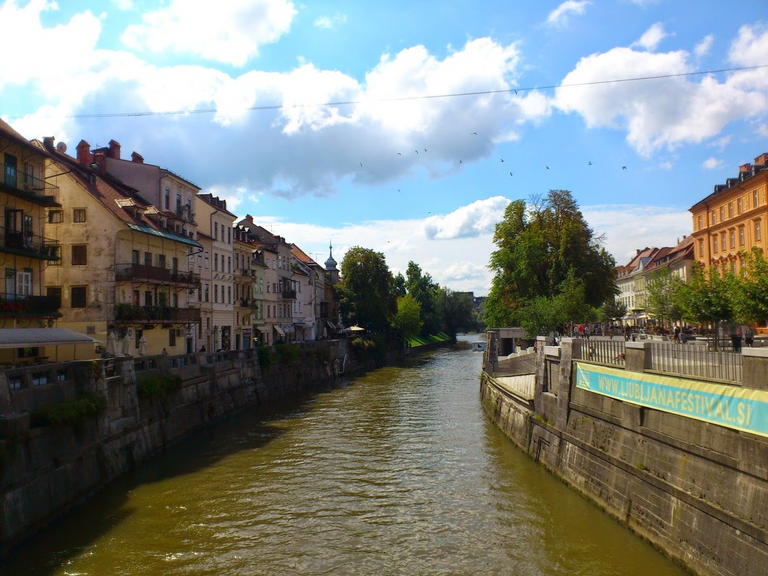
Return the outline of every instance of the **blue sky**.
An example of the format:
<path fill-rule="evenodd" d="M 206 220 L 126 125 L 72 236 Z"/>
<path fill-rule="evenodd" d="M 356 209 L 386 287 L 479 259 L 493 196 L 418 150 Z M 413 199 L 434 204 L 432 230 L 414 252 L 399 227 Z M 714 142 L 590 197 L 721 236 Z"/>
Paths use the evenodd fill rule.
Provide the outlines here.
<path fill-rule="evenodd" d="M 454 289 L 487 293 L 491 277 L 487 267 L 493 229 L 509 201 L 562 188 L 571 190 L 589 222 L 621 265 L 640 247 L 673 244 L 692 228 L 688 208 L 758 155 L 768 151 L 768 68 L 553 89 L 541 87 L 768 65 L 768 16 L 764 1 L 704 1 L 624 0 L 545 2 L 484 1 L 338 2 L 290 2 L 286 0 L 229 0 L 213 3 L 194 0 L 28 1 L 0 0 L 0 22 L 9 35 L 4 42 L 25 51 L 23 58 L 6 59 L 0 82 L 0 115 L 30 139 L 53 135 L 73 149 L 82 138 L 95 147 L 119 140 L 125 158 L 135 149 L 149 162 L 169 168 L 228 201 L 235 214 L 248 214 L 323 262 L 331 238 L 338 261 L 349 247 L 359 245 L 383 251 L 392 270 L 402 270 L 414 259 L 440 283 Z M 216 109 L 216 113 L 164 115 L 160 112 Z M 488 91 L 493 94 L 439 98 L 422 97 Z M 351 100 L 346 106 L 320 105 Z"/>

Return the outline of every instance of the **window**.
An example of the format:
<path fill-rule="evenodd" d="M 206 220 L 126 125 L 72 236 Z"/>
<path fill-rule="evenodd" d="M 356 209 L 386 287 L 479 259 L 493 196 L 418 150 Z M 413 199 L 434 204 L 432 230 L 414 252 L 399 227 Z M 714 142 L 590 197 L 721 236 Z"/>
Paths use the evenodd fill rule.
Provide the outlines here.
<path fill-rule="evenodd" d="M 757 241 L 761 241 L 761 222 L 756 220 L 755 225 L 755 240 Z"/>
<path fill-rule="evenodd" d="M 176 210 L 176 214 L 180 216 L 182 211 L 182 197 L 180 193 L 176 193 L 176 207 L 175 205 Z"/>
<path fill-rule="evenodd" d="M 721 247 L 722 251 L 725 251 L 726 249 L 726 232 L 722 232 L 721 237 Z"/>
<path fill-rule="evenodd" d="M 716 217 L 716 213 L 713 209 L 711 216 L 711 218 L 712 224 L 716 224 L 717 220 Z"/>
<path fill-rule="evenodd" d="M 50 209 L 48 212 L 48 223 L 54 224 L 63 222 L 63 210 Z"/>
<path fill-rule="evenodd" d="M 230 303 L 232 302 L 232 291 L 231 286 L 228 286 L 227 289 L 228 298 L 227 302 Z"/>
<path fill-rule="evenodd" d="M 49 246 L 51 256 L 48 260 L 48 266 L 60 266 L 62 258 L 62 247 L 59 245 Z"/>
<path fill-rule="evenodd" d="M 754 190 L 753 193 L 753 207 L 757 207 L 758 205 L 758 198 L 759 200 L 758 190 Z"/>
<path fill-rule="evenodd" d="M 204 300 L 205 302 L 209 302 L 209 297 L 210 293 L 209 288 L 210 288 L 209 284 L 205 284 L 204 291 Z"/>
<path fill-rule="evenodd" d="M 71 265 L 87 265 L 87 245 L 73 245 L 71 248 Z"/>
<path fill-rule="evenodd" d="M 742 214 L 743 208 L 743 202 L 741 198 L 737 200 L 737 214 Z"/>
<path fill-rule="evenodd" d="M 175 328 L 171 328 L 168 332 L 169 336 L 168 343 L 169 347 L 175 347 L 176 345 L 176 330 Z"/>
<path fill-rule="evenodd" d="M 739 243 L 740 247 L 745 245 L 745 237 L 744 228 L 742 225 L 739 229 Z"/>
<path fill-rule="evenodd" d="M 731 218 L 733 217 L 733 206 L 732 202 L 729 202 L 728 207 L 728 217 Z"/>
<path fill-rule="evenodd" d="M 214 303 L 218 303 L 218 285 L 214 284 Z"/>
<path fill-rule="evenodd" d="M 166 267 L 166 256 L 163 254 L 158 254 L 157 259 L 157 267 L 165 269 Z"/>
<path fill-rule="evenodd" d="M 731 273 L 735 274 L 736 272 L 736 261 L 734 260 L 732 260 L 730 264 L 731 264 Z"/>
<path fill-rule="evenodd" d="M 698 225 L 697 229 L 700 230 L 702 229 L 702 217 L 700 216 L 698 216 Z"/>
<path fill-rule="evenodd" d="M 4 181 L 6 185 L 15 188 L 17 187 L 17 161 L 16 157 L 6 153 L 5 155 L 4 172 Z"/>
<path fill-rule="evenodd" d="M 144 300 L 144 306 L 149 307 L 153 306 L 153 295 L 151 291 L 145 291 Z"/>
<path fill-rule="evenodd" d="M 140 254 L 138 250 L 132 250 L 132 264 L 139 264 L 140 260 Z"/>
<path fill-rule="evenodd" d="M 713 252 L 718 252 L 718 236 L 714 236 L 713 239 Z"/>
<path fill-rule="evenodd" d="M 144 265 L 150 267 L 152 266 L 152 253 L 146 252 L 144 254 Z"/>
<path fill-rule="evenodd" d="M 47 296 L 55 299 L 57 308 L 61 308 L 62 298 L 62 287 L 47 287 L 46 292 Z"/>
<path fill-rule="evenodd" d="M 82 208 L 73 208 L 73 223 L 82 223 L 86 222 L 86 209 Z"/>
<path fill-rule="evenodd" d="M 205 253 L 205 269 L 208 269 L 209 267 L 209 253 L 207 250 Z"/>
<path fill-rule="evenodd" d="M 17 272 L 16 279 L 17 283 L 16 292 L 17 296 L 28 296 L 32 295 L 32 270 L 26 267 L 25 269 Z"/>
<path fill-rule="evenodd" d="M 138 330 L 138 329 L 134 331 L 135 339 L 135 348 L 139 348 L 143 334 L 143 330 Z"/>
<path fill-rule="evenodd" d="M 218 271 L 218 254 L 216 253 L 214 253 L 214 271 Z"/>
<path fill-rule="evenodd" d="M 231 257 L 227 257 L 227 272 L 230 273 L 231 273 Z M 222 269 L 223 267 L 223 255 L 222 257 Z"/>
<path fill-rule="evenodd" d="M 730 232 L 730 248 L 733 249 L 735 248 L 735 232 L 736 231 L 732 230 Z"/>
<path fill-rule="evenodd" d="M 74 309 L 79 309 L 86 308 L 87 286 L 73 286 L 70 290 L 70 307 Z"/>
<path fill-rule="evenodd" d="M 231 244 L 231 228 L 228 228 L 227 231 L 227 240 L 228 244 Z"/>
<path fill-rule="evenodd" d="M 170 189 L 169 187 L 165 187 L 164 192 L 164 209 L 169 211 L 170 207 Z"/>
<path fill-rule="evenodd" d="M 724 208 L 722 205 L 719 210 L 720 214 L 719 214 L 721 223 L 724 219 Z"/>

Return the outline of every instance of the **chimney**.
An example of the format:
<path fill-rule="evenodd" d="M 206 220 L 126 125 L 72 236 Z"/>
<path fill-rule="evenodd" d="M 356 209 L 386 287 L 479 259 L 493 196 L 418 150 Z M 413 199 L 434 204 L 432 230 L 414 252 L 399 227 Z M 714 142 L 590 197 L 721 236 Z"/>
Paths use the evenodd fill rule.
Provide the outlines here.
<path fill-rule="evenodd" d="M 768 153 L 764 153 L 760 155 L 754 160 L 755 165 L 764 166 L 768 163 Z"/>
<path fill-rule="evenodd" d="M 138 153 L 134 151 L 131 155 L 132 162 L 139 164 L 143 164 L 144 160 L 143 156 Z"/>
<path fill-rule="evenodd" d="M 253 217 L 249 214 L 245 217 L 248 222 L 253 223 Z"/>
<path fill-rule="evenodd" d="M 45 137 L 44 136 L 43 141 L 44 146 L 47 150 L 52 151 L 54 150 L 54 137 Z"/>
<path fill-rule="evenodd" d="M 77 152 L 77 162 L 84 166 L 89 166 L 93 161 L 93 157 L 90 152 L 90 146 L 85 140 L 81 140 L 77 146 L 76 150 Z"/>
<path fill-rule="evenodd" d="M 636 255 L 639 255 L 640 253 L 640 249 L 636 249 Z"/>
<path fill-rule="evenodd" d="M 749 173 L 751 168 L 751 164 L 750 163 L 746 163 L 746 164 L 740 166 L 739 169 L 739 174 L 744 173 L 744 172 Z"/>
<path fill-rule="evenodd" d="M 109 158 L 116 159 L 120 159 L 121 146 L 118 142 L 114 140 L 110 140 L 109 145 Z"/>
<path fill-rule="evenodd" d="M 100 174 L 105 174 L 106 170 L 106 164 L 105 151 L 102 149 L 100 149 L 94 153 L 94 160 L 91 166 L 94 170 Z M 93 166 L 94 163 L 97 166 Z"/>

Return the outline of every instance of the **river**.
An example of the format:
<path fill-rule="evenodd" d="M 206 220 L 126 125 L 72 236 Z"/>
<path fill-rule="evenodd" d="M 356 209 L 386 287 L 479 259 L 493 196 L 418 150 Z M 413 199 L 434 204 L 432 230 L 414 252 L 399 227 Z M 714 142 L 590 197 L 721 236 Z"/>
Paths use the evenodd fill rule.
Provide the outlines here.
<path fill-rule="evenodd" d="M 422 354 L 399 366 L 381 369 L 272 411 L 248 409 L 193 435 L 123 477 L 14 552 L 0 570 L 3 576 L 45 574 L 68 575 L 345 574 L 681 575 L 685 572 L 519 452 L 485 416 L 478 397 L 481 355 L 465 346 Z"/>

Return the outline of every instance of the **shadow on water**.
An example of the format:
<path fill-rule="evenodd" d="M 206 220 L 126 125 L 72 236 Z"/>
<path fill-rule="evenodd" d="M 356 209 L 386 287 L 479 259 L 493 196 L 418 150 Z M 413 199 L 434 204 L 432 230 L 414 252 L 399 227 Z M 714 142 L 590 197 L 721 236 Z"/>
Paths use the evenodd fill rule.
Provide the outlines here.
<path fill-rule="evenodd" d="M 0 559 L 0 576 L 31 576 L 51 574 L 66 567 L 70 560 L 88 550 L 96 540 L 130 518 L 138 508 L 129 504 L 129 494 L 139 487 L 172 478 L 192 474 L 217 465 L 220 461 L 239 452 L 259 449 L 278 439 L 286 430 L 279 423 L 298 418 L 307 412 L 318 395 L 350 386 L 350 380 L 341 380 L 331 386 L 325 385 L 307 390 L 306 395 L 300 398 L 277 401 L 266 407 L 249 407 L 193 432 L 164 450 L 155 454 L 132 470 L 112 482 L 28 539 L 12 549 L 10 553 Z"/>

